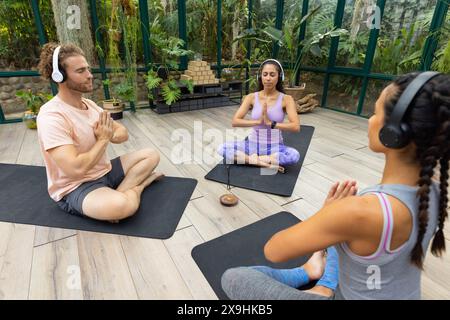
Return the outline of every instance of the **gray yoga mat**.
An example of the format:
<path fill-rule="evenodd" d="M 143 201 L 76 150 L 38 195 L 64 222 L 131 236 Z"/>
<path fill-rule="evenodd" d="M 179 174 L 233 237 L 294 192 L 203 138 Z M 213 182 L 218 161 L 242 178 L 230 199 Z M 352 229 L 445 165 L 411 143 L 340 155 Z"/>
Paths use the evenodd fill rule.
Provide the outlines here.
<path fill-rule="evenodd" d="M 261 169 L 257 167 L 246 165 L 242 165 L 230 164 L 230 185 L 238 187 L 287 197 L 292 195 L 299 174 L 314 132 L 314 127 L 302 125 L 300 132 L 296 133 L 290 132 L 284 132 L 283 137 L 285 145 L 296 149 L 300 154 L 300 160 L 296 165 L 285 166 L 286 173 L 277 173 L 273 175 L 261 175 Z M 227 166 L 221 162 L 213 168 L 204 178 L 227 184 L 228 177 Z"/>
<path fill-rule="evenodd" d="M 273 215 L 234 231 L 194 247 L 191 254 L 200 269 L 219 299 L 228 299 L 221 286 L 221 275 L 228 269 L 233 267 L 263 265 L 279 268 L 290 268 L 297 267 L 304 264 L 311 256 L 306 256 L 295 259 L 288 262 L 274 264 L 267 260 L 264 255 L 263 249 L 265 244 L 275 233 L 300 222 L 298 218 L 288 212 L 283 211 Z M 299 289 L 303 290 L 314 286 L 313 282 Z"/>
<path fill-rule="evenodd" d="M 58 206 L 49 196 L 47 190 L 47 181 L 45 167 L 30 166 L 9 164 L 0 164 L 0 183 L 1 187 L 0 196 L 0 221 L 6 222 L 44 226 L 133 236 L 151 238 L 166 239 L 172 236 L 196 186 L 197 180 L 193 179 L 170 177 L 165 177 L 161 180 L 153 183 L 142 193 L 140 208 L 136 214 L 115 224 L 71 215 L 61 210 Z"/>

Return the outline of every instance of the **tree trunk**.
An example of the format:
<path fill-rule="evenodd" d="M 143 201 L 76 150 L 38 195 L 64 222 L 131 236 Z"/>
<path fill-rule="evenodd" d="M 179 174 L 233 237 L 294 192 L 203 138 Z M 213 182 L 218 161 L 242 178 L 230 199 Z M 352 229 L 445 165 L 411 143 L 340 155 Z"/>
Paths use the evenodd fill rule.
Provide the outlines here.
<path fill-rule="evenodd" d="M 365 0 L 356 0 L 355 5 L 354 3 L 354 8 L 352 20 L 350 28 L 350 38 L 352 42 L 355 41 L 360 28 L 362 18 L 365 10 L 364 1 Z"/>
<path fill-rule="evenodd" d="M 87 60 L 92 65 L 96 65 L 97 62 L 94 53 L 94 44 L 92 38 L 92 33 L 90 23 L 90 16 L 88 10 L 87 2 L 84 0 L 51 0 L 57 32 L 58 40 L 61 43 L 66 43 L 71 42 L 83 49 Z"/>
<path fill-rule="evenodd" d="M 402 7 L 402 10 L 401 15 L 399 21 L 399 26 L 397 36 L 397 38 L 400 38 L 402 34 L 401 31 L 403 28 L 404 23 L 405 19 L 406 11 L 407 10 L 409 9 L 405 2 L 401 4 L 404 4 L 400 7 Z M 414 23 L 413 19 L 411 22 L 412 23 Z M 417 3 L 416 4 L 417 6 Z"/>
<path fill-rule="evenodd" d="M 421 10 L 420 5 L 420 0 L 416 0 L 416 3 L 415 3 L 411 19 L 412 22 L 415 22 L 417 18 L 420 8 Z"/>
<path fill-rule="evenodd" d="M 167 12 L 166 9 L 167 9 L 168 1 L 166 0 L 161 0 L 161 4 L 165 13 Z"/>

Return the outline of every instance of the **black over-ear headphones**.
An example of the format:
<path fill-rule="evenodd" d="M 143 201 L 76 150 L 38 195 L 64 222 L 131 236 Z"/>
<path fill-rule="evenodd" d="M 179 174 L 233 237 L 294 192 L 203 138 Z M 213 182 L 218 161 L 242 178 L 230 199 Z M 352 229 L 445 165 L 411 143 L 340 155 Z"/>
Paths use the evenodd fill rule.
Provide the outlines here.
<path fill-rule="evenodd" d="M 65 71 L 61 67 L 59 63 L 59 52 L 62 46 L 58 46 L 54 51 L 53 53 L 52 62 L 53 71 L 51 76 L 53 81 L 57 83 L 61 83 L 65 81 L 66 80 L 66 76 Z"/>
<path fill-rule="evenodd" d="M 388 148 L 399 149 L 405 147 L 410 141 L 412 137 L 412 132 L 410 126 L 402 120 L 412 101 L 424 85 L 431 79 L 440 74 L 439 72 L 429 71 L 420 74 L 408 85 L 399 98 L 388 121 L 379 132 L 379 137 L 382 144 Z"/>
<path fill-rule="evenodd" d="M 258 81 L 260 76 L 261 70 L 262 72 L 262 67 L 268 62 L 270 61 L 276 63 L 280 68 L 279 79 L 281 79 L 281 81 L 284 81 L 285 77 L 283 68 L 281 64 L 278 60 L 274 59 L 267 59 L 261 64 L 258 70 L 258 72 L 256 76 L 256 80 Z"/>

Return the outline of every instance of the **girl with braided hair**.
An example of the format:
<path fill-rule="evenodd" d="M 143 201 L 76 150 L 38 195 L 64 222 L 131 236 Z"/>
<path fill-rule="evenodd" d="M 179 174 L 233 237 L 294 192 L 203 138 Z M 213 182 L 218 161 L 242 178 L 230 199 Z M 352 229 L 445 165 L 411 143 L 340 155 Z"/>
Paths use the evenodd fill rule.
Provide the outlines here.
<path fill-rule="evenodd" d="M 369 147 L 372 151 L 385 154 L 385 166 L 380 184 L 365 189 L 356 194 L 355 182 L 347 182 L 333 185 L 322 209 L 309 219 L 277 233 L 266 244 L 264 250 L 267 259 L 273 262 L 281 262 L 309 254 L 314 253 L 310 260 L 302 267 L 284 270 L 259 266 L 228 269 L 222 276 L 222 287 L 231 299 L 297 299 L 301 300 L 322 299 L 421 299 L 421 273 L 426 252 L 431 241 L 431 253 L 440 257 L 445 250 L 444 225 L 447 215 L 447 196 L 450 154 L 450 76 L 442 74 L 434 75 L 419 86 L 400 121 L 402 130 L 408 128 L 404 144 L 390 147 L 381 133 L 397 115 L 401 98 L 408 95 L 403 92 L 413 88 L 420 73 L 411 73 L 400 77 L 384 89 L 376 102 L 374 115 L 368 121 Z M 297 290 L 299 286 L 318 279 L 316 286 L 306 291 Z M 439 181 L 433 176 L 439 162 Z M 322 251 L 327 248 L 330 255 L 325 259 Z"/>

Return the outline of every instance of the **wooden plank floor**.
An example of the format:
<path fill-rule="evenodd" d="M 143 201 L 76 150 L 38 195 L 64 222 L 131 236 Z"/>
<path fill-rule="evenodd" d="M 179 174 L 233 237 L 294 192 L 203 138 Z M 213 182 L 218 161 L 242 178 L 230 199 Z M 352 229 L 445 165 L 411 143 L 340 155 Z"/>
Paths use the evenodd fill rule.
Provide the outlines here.
<path fill-rule="evenodd" d="M 191 257 L 191 249 L 199 244 L 283 210 L 289 211 L 302 219 L 307 219 L 319 209 L 331 184 L 337 180 L 353 178 L 358 180 L 360 188 L 379 182 L 383 168 L 383 157 L 370 152 L 367 146 L 367 120 L 323 109 L 301 116 L 301 123 L 315 126 L 316 130 L 297 183 L 292 196 L 287 198 L 233 187 L 231 191 L 241 199 L 240 204 L 232 208 L 222 207 L 218 201 L 219 196 L 227 191 L 224 185 L 206 180 L 202 177 L 214 166 L 215 149 L 223 141 L 217 141 L 207 134 L 203 137 L 194 135 L 194 128 L 202 127 L 204 134 L 208 128 L 223 133 L 230 128 L 230 120 L 237 106 L 163 115 L 158 115 L 149 110 L 140 110 L 135 114 L 126 113 L 122 122 L 129 129 L 130 139 L 125 144 L 109 146 L 108 155 L 113 157 L 145 147 L 155 148 L 162 154 L 159 169 L 167 175 L 197 178 L 198 185 L 173 236 L 166 240 L 160 240 L 6 223 L 0 222 L 0 299 L 218 299 Z M 36 165 L 43 165 L 37 141 L 36 131 L 26 129 L 23 123 L 0 125 L 0 162 Z M 423 299 L 450 299 L 450 254 L 446 253 L 442 260 L 427 254 L 423 284 Z M 192 145 L 193 161 L 188 164 L 175 164 L 170 161 L 173 151 L 180 143 L 172 134 L 176 128 L 190 133 L 194 139 Z M 450 250 L 450 234 L 448 226 L 446 230 L 447 246 Z M 204 154 L 196 152 L 201 146 Z M 246 135 L 244 130 L 239 135 Z"/>

